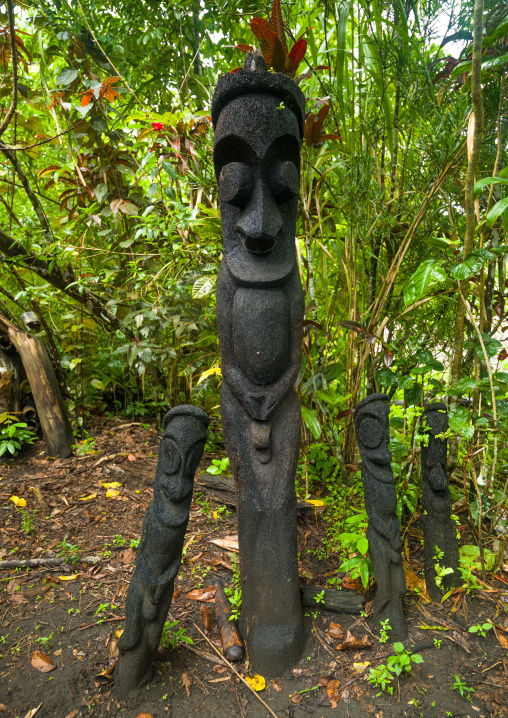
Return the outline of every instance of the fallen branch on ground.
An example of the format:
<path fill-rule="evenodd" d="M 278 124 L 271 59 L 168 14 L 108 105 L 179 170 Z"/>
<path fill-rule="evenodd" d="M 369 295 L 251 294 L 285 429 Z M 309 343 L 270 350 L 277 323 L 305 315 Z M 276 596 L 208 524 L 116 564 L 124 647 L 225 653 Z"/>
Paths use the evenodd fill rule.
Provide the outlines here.
<path fill-rule="evenodd" d="M 8 569 L 22 567 L 26 567 L 31 568 L 43 566 L 44 567 L 54 567 L 66 563 L 67 559 L 64 557 L 55 557 L 53 558 L 25 559 L 17 559 L 0 561 L 0 569 Z M 81 563 L 94 565 L 98 563 L 102 560 L 100 556 L 85 556 L 76 561 L 76 564 Z"/>
<path fill-rule="evenodd" d="M 193 621 L 194 626 L 202 636 L 209 644 L 218 655 L 228 666 L 235 674 L 248 688 L 254 695 L 258 699 L 274 718 L 278 718 L 271 708 L 264 701 L 233 666 L 229 661 L 222 656 L 218 650 Z"/>

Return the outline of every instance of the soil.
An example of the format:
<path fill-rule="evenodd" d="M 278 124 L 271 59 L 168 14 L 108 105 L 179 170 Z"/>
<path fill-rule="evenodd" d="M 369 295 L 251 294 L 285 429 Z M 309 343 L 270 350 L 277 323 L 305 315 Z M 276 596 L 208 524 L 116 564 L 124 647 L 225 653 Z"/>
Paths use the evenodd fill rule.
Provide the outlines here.
<path fill-rule="evenodd" d="M 337 716 L 385 718 L 392 716 L 424 717 L 467 716 L 482 718 L 508 715 L 508 573 L 489 578 L 484 590 L 468 594 L 458 591 L 443 606 L 424 601 L 422 597 L 408 591 L 406 608 L 410 629 L 406 648 L 419 645 L 423 663 L 413 665 L 412 672 L 394 683 L 392 696 L 367 681 L 370 669 L 385 662 L 395 649 L 372 634 L 367 617 L 336 614 L 316 608 L 306 609 L 307 644 L 301 660 L 294 670 L 270 682 L 255 696 L 220 659 L 202 635 L 201 603 L 187 598 L 188 591 L 203 587 L 219 576 L 227 586 L 231 581 L 235 555 L 212 544 L 209 540 L 236 535 L 235 510 L 231 507 L 221 511 L 220 492 L 209 493 L 197 485 L 188 530 L 188 545 L 169 616 L 194 642 L 161 652 L 152 684 L 123 702 L 117 699 L 114 684 L 103 673 L 116 647 L 116 633 L 122 629 L 125 594 L 134 568 L 135 552 L 129 542 L 138 538 L 147 505 L 151 499 L 158 441 L 156 427 L 105 419 L 94 424 L 95 452 L 62 460 L 47 459 L 42 441 L 14 459 L 0 464 L 0 559 L 51 557 L 60 554 L 65 538 L 69 557 L 98 555 L 98 564 L 68 563 L 52 568 L 0 570 L 0 714 L 14 718 L 102 718 L 108 716 L 174 718 L 197 716 L 262 718 L 271 715 L 256 697 L 260 697 L 278 717 L 310 714 L 318 718 Z M 326 526 L 318 511 L 299 512 L 299 542 L 302 583 L 328 586 L 327 575 L 338 576 L 339 556 L 319 562 L 312 552 L 324 538 Z M 373 647 L 347 651 L 337 650 L 338 640 L 330 636 L 330 623 L 340 624 L 361 642 L 363 636 Z M 415 534 L 406 554 L 407 567 L 417 574 L 421 569 L 421 536 Z M 41 673 L 34 665 L 34 651 L 47 655 L 57 668 Z M 470 634 L 467 628 L 490 619 L 497 626 L 482 636 Z M 103 483 L 119 482 L 118 494 L 108 498 Z M 10 498 L 14 495 L 26 500 L 26 509 L 16 508 Z M 214 646 L 221 645 L 214 623 L 209 639 Z M 249 675 L 246 661 L 235 665 L 241 676 Z M 48 505 L 43 508 L 31 488 L 36 487 Z M 365 613 L 371 612 L 372 595 L 366 594 Z M 205 455 L 201 471 L 218 455 Z M 346 575 L 342 585 L 353 588 Z"/>

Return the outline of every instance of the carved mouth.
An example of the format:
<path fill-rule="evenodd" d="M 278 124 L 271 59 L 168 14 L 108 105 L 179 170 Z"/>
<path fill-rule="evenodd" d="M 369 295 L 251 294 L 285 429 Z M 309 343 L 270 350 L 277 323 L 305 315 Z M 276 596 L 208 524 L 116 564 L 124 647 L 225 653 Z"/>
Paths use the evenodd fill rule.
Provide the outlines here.
<path fill-rule="evenodd" d="M 237 230 L 240 236 L 242 243 L 247 251 L 254 254 L 266 254 L 274 249 L 282 232 L 280 232 L 275 237 L 271 236 L 262 236 L 254 238 L 246 235 L 240 230 Z"/>

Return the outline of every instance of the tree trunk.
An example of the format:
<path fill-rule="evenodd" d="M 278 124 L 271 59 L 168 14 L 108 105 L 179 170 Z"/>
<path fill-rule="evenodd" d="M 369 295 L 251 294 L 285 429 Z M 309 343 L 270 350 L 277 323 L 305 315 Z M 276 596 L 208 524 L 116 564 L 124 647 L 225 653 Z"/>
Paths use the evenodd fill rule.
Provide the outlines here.
<path fill-rule="evenodd" d="M 475 180 L 475 174 L 479 159 L 483 135 L 484 121 L 484 114 L 481 81 L 481 72 L 484 0 L 475 0 L 473 20 L 474 26 L 471 81 L 473 110 L 470 122 L 474 123 L 471 134 L 468 127 L 468 162 L 465 181 L 465 196 L 466 230 L 463 255 L 464 259 L 472 252 L 474 243 L 475 217 L 473 189 Z M 450 386 L 453 387 L 460 378 L 463 355 L 465 319 L 465 307 L 459 295 L 457 302 L 453 349 L 453 357 L 450 375 Z M 456 439 L 450 441 L 450 449 L 448 461 L 448 472 L 452 472 L 456 466 L 458 453 L 458 443 Z M 469 289 L 469 279 L 460 281 L 460 291 L 466 300 Z M 450 404 L 450 408 L 457 406 L 458 396 Z"/>
<path fill-rule="evenodd" d="M 0 327 L 7 335 L 17 350 L 23 363 L 31 388 L 49 456 L 64 458 L 71 454 L 74 441 L 72 430 L 54 371 L 45 347 L 38 339 L 27 333 L 17 329 L 4 318 L 0 316 Z"/>

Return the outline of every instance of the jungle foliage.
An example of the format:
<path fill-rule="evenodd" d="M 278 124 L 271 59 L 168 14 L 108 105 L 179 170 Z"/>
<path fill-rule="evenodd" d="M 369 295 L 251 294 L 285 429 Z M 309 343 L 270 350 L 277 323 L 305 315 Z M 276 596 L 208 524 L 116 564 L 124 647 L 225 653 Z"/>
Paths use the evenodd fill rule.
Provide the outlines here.
<path fill-rule="evenodd" d="M 25 0 L 16 3 L 14 44 L 6 6 L 0 18 L 0 96 L 4 121 L 0 129 L 0 309 L 18 326 L 21 312 L 32 309 L 43 321 L 41 334 L 67 387 L 69 409 L 77 426 L 86 426 L 90 412 L 126 413 L 138 418 L 161 413 L 174 403 L 196 402 L 219 417 L 220 364 L 215 319 L 215 286 L 222 242 L 213 165 L 210 101 L 218 76 L 242 65 L 245 47 L 259 43 L 271 67 L 295 77 L 308 100 L 297 233 L 299 267 L 306 294 L 304 352 L 298 387 L 306 438 L 300 467 L 305 492 L 323 480 L 342 497 L 357 458 L 351 412 L 364 393 L 383 390 L 392 396 L 391 440 L 401 512 L 412 518 L 418 503 L 419 416 L 426 401 L 443 398 L 450 405 L 451 470 L 455 500 L 466 495 L 467 516 L 483 552 L 482 526 L 493 536 L 506 531 L 508 354 L 502 343 L 506 329 L 508 198 L 507 108 L 508 4 L 394 0 L 338 0 L 261 3 L 256 0 L 127 0 L 119 5 L 108 0 Z M 481 20 L 481 54 L 475 59 L 472 46 L 474 4 Z M 475 187 L 471 205 L 467 200 L 468 166 Z M 472 80 L 480 87 L 473 117 Z"/>

